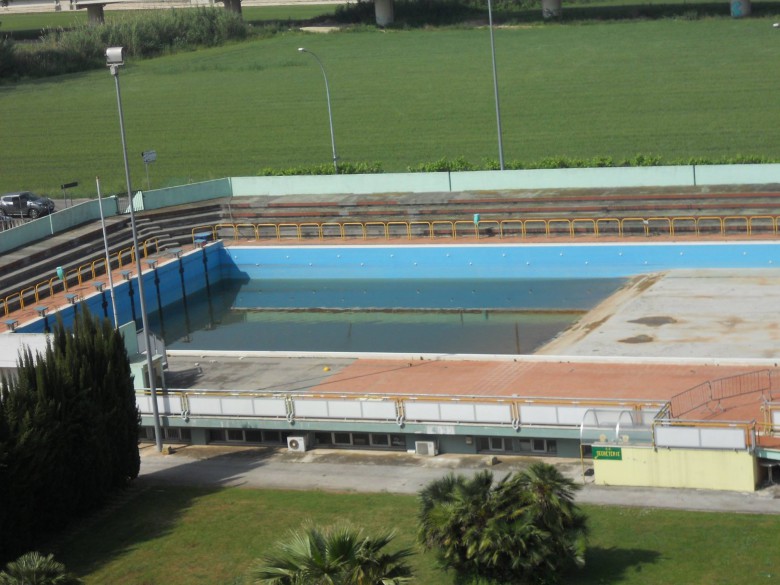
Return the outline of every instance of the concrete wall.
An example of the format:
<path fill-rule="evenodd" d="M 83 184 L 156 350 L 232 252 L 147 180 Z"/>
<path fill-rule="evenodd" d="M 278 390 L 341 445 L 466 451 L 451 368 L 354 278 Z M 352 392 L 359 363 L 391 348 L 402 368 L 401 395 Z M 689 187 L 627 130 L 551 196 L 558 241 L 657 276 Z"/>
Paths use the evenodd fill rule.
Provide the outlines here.
<path fill-rule="evenodd" d="M 230 178 L 224 178 L 215 180 L 142 192 L 134 197 L 134 210 L 149 210 L 231 196 L 232 192 Z"/>
<path fill-rule="evenodd" d="M 235 177 L 231 179 L 233 196 L 260 196 L 396 193 L 409 193 L 546 189 L 580 189 L 662 187 L 666 186 L 692 187 L 706 185 L 736 185 L 780 184 L 780 164 L 759 165 L 718 165 L 563 169 L 537 169 L 529 170 L 378 174 L 275 177 Z"/>
<path fill-rule="evenodd" d="M 99 220 L 100 216 L 100 210 L 98 200 L 96 199 L 67 208 L 0 233 L 0 254 L 20 247 L 30 242 L 41 240 L 58 233 L 64 232 L 83 224 Z M 116 197 L 102 198 L 103 215 L 108 218 L 119 214 L 118 201 Z"/>
<path fill-rule="evenodd" d="M 660 487 L 741 491 L 754 491 L 758 480 L 758 470 L 754 455 L 745 451 L 690 449 L 660 449 L 655 450 L 651 447 L 621 446 L 622 460 L 594 460 L 595 483 L 599 485 Z"/>

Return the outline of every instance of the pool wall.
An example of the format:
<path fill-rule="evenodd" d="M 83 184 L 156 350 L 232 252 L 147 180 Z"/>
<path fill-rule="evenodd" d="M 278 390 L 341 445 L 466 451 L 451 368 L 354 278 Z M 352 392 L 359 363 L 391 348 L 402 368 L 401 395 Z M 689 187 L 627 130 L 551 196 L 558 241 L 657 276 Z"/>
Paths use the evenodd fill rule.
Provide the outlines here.
<path fill-rule="evenodd" d="M 206 288 L 206 272 L 211 286 L 224 277 L 225 261 L 221 243 L 215 243 L 181 256 L 181 264 L 185 280 L 184 290 L 188 296 Z M 149 313 L 157 310 L 159 306 L 167 306 L 181 301 L 183 296 L 179 260 L 169 261 L 152 271 L 145 271 L 143 277 L 146 306 Z M 129 266 L 133 275 L 130 281 L 114 279 L 114 291 L 120 324 L 133 320 L 133 305 L 139 324 L 141 316 L 135 265 Z M 93 292 L 79 303 L 79 307 L 86 306 L 93 315 L 112 317 L 111 297 L 107 279 L 103 278 L 104 294 Z M 21 333 L 43 333 L 47 323 L 42 319 L 38 319 L 16 329 Z M 69 307 L 60 309 L 59 314 L 66 326 L 72 325 L 74 317 L 74 308 Z M 57 317 L 49 316 L 48 322 L 51 326 Z M 144 267 L 148 266 L 145 260 L 141 260 Z M 104 310 L 104 299 L 107 305 Z M 41 304 L 45 305 L 45 299 Z"/>
<path fill-rule="evenodd" d="M 222 251 L 225 257 L 223 273 L 232 278 L 247 277 L 253 280 L 272 279 L 344 279 L 530 278 L 623 278 L 645 273 L 675 269 L 780 268 L 780 242 L 738 242 L 734 243 L 562 244 L 520 244 L 365 246 L 321 246 L 257 248 L 229 248 Z"/>

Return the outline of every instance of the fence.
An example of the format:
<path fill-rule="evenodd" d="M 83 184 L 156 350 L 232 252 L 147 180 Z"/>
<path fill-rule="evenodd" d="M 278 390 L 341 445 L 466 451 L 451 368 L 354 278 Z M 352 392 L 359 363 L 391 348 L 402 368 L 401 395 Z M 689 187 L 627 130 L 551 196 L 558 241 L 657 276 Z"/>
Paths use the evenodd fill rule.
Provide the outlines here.
<path fill-rule="evenodd" d="M 540 218 L 472 221 L 467 220 L 335 222 L 269 223 L 222 223 L 192 227 L 193 242 L 206 233 L 213 239 L 253 240 L 370 239 L 455 238 L 471 237 L 479 239 L 492 238 L 566 237 L 570 238 L 585 237 L 718 236 L 777 236 L 780 224 L 780 216 L 704 216 L 600 218 Z"/>
<path fill-rule="evenodd" d="M 711 403 L 755 392 L 769 392 L 771 398 L 771 372 L 766 369 L 728 377 L 706 382 L 676 395 L 670 399 L 668 409 L 668 416 L 673 419 L 678 418 L 701 407 L 709 407 Z"/>

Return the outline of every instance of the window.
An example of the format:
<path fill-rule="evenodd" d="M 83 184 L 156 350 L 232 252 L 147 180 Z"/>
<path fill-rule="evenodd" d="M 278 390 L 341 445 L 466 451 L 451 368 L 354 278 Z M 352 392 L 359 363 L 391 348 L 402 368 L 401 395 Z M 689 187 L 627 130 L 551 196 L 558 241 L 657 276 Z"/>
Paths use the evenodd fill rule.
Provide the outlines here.
<path fill-rule="evenodd" d="M 383 434 L 371 434 L 371 444 L 374 446 L 389 446 L 390 442 L 389 435 Z"/>
<path fill-rule="evenodd" d="M 208 442 L 218 442 L 225 441 L 225 434 L 223 429 L 210 429 L 208 432 Z"/>
<path fill-rule="evenodd" d="M 477 451 L 505 451 L 505 443 L 504 438 L 500 437 L 477 437 Z"/>
<path fill-rule="evenodd" d="M 334 441 L 333 441 L 335 445 L 351 445 L 351 437 L 350 433 L 333 433 Z"/>
<path fill-rule="evenodd" d="M 394 447 L 399 447 L 406 448 L 406 440 L 404 435 L 396 434 L 391 434 L 390 437 L 391 445 Z"/>
<path fill-rule="evenodd" d="M 245 430 L 245 438 L 247 442 L 258 443 L 263 443 L 263 435 L 262 431 L 258 430 Z"/>
<path fill-rule="evenodd" d="M 352 433 L 352 444 L 356 446 L 365 446 L 369 445 L 369 437 L 368 433 Z"/>
<path fill-rule="evenodd" d="M 331 433 L 318 432 L 314 434 L 314 440 L 316 445 L 332 445 L 333 444 Z"/>
<path fill-rule="evenodd" d="M 263 438 L 263 442 L 269 443 L 278 444 L 282 443 L 282 437 L 280 431 L 263 431 L 262 434 Z"/>
<path fill-rule="evenodd" d="M 227 441 L 238 441 L 243 442 L 244 440 L 243 430 L 227 429 Z"/>

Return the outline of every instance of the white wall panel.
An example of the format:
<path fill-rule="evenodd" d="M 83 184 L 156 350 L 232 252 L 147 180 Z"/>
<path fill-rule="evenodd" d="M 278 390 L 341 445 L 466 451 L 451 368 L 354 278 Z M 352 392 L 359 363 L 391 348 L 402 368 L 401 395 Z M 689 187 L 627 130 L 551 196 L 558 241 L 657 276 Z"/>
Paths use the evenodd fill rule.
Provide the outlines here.
<path fill-rule="evenodd" d="M 327 401 L 323 400 L 296 400 L 294 408 L 296 417 L 309 417 L 324 418 L 328 417 L 328 408 Z"/>
<path fill-rule="evenodd" d="M 358 419 L 363 418 L 361 403 L 356 400 L 330 400 L 327 402 L 328 410 L 328 416 L 331 418 L 349 418 Z"/>
<path fill-rule="evenodd" d="M 379 402 L 371 401 L 362 403 L 363 415 L 364 418 L 373 419 L 395 419 L 397 415 L 396 410 L 395 403 L 390 401 L 384 402 Z"/>
<path fill-rule="evenodd" d="M 460 422 L 462 421 L 469 422 L 473 422 L 475 419 L 474 405 L 469 403 L 442 403 L 440 409 L 441 420 Z"/>
<path fill-rule="evenodd" d="M 579 426 L 582 422 L 585 413 L 588 409 L 584 407 L 571 407 L 559 406 L 557 408 L 558 424 L 575 426 Z"/>
<path fill-rule="evenodd" d="M 407 401 L 405 404 L 405 415 L 407 420 L 419 420 L 434 421 L 441 420 L 440 416 L 439 403 L 419 402 Z"/>
<path fill-rule="evenodd" d="M 557 410 L 555 406 L 542 406 L 520 405 L 520 420 L 521 424 L 557 424 Z"/>
<path fill-rule="evenodd" d="M 655 442 L 657 446 L 668 447 L 688 447 L 693 448 L 700 447 L 699 429 L 695 427 L 671 427 L 655 426 Z"/>
<path fill-rule="evenodd" d="M 705 448 L 734 449 L 742 450 L 747 448 L 744 430 L 739 428 L 702 428 L 700 431 L 701 446 Z"/>
<path fill-rule="evenodd" d="M 284 399 L 268 399 L 256 398 L 252 400 L 253 403 L 254 413 L 259 416 L 270 416 L 281 417 L 286 416 L 286 405 Z"/>
<path fill-rule="evenodd" d="M 477 422 L 496 423 L 512 423 L 512 418 L 511 407 L 507 404 L 475 404 L 475 414 Z"/>

